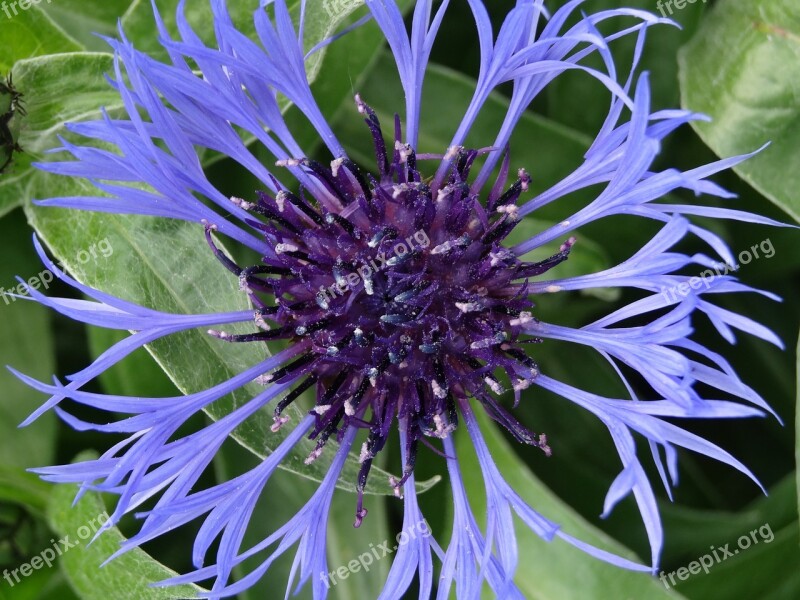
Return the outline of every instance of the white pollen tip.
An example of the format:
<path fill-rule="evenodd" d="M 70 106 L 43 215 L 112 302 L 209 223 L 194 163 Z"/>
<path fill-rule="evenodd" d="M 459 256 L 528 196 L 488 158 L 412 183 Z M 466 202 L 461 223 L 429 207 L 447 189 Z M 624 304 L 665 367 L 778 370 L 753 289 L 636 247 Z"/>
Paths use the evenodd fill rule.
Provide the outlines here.
<path fill-rule="evenodd" d="M 466 313 L 473 312 L 480 310 L 481 306 L 479 304 L 472 302 L 456 302 L 455 305 L 462 313 Z"/>
<path fill-rule="evenodd" d="M 366 105 L 363 101 L 360 95 L 361 94 L 355 94 L 354 99 L 356 103 L 358 112 L 363 115 L 366 111 Z"/>
<path fill-rule="evenodd" d="M 344 404 L 345 413 L 346 415 L 351 417 L 355 415 L 355 407 L 348 401 L 347 400 Z"/>
<path fill-rule="evenodd" d="M 567 239 L 560 247 L 560 251 L 563 252 L 570 249 L 576 242 L 577 238 L 573 236 Z"/>
<path fill-rule="evenodd" d="M 545 288 L 546 293 L 555 293 L 559 292 L 563 289 L 561 286 L 555 285 L 550 285 Z"/>
<path fill-rule="evenodd" d="M 528 312 L 521 312 L 519 316 L 511 320 L 509 324 L 512 326 L 520 326 L 528 324 L 533 321 L 532 313 Z"/>
<path fill-rule="evenodd" d="M 333 177 L 337 177 L 339 170 L 345 162 L 344 158 L 339 158 L 331 161 L 331 169 Z"/>
<path fill-rule="evenodd" d="M 471 343 L 470 346 L 471 349 L 480 349 L 487 348 L 498 343 L 496 339 L 490 338 L 487 338 Z"/>
<path fill-rule="evenodd" d="M 331 406 L 331 405 L 327 404 L 329 405 L 318 405 L 313 408 L 312 411 L 321 416 L 328 412 L 330 410 Z"/>
<path fill-rule="evenodd" d="M 284 159 L 276 161 L 275 165 L 279 167 L 296 167 L 302 164 L 303 159 Z"/>
<path fill-rule="evenodd" d="M 411 149 L 410 145 L 400 142 L 398 139 L 395 143 L 394 149 L 399 153 L 401 163 L 407 163 L 408 158 L 411 154 Z"/>
<path fill-rule="evenodd" d="M 264 319 L 260 314 L 256 314 L 254 321 L 256 326 L 260 329 L 267 331 L 271 330 L 271 327 Z"/>
<path fill-rule="evenodd" d="M 289 416 L 282 416 L 274 418 L 274 422 L 270 429 L 273 433 L 277 433 L 289 420 Z"/>
<path fill-rule="evenodd" d="M 280 243 L 275 246 L 274 250 L 276 254 L 281 254 L 287 252 L 295 252 L 299 250 L 298 246 L 288 243 Z"/>
<path fill-rule="evenodd" d="M 398 498 L 403 498 L 402 490 L 402 486 L 399 485 L 400 480 L 393 476 L 389 476 L 389 485 L 393 488 L 394 496 Z"/>
<path fill-rule="evenodd" d="M 368 450 L 368 446 L 366 441 L 362 445 L 359 457 L 359 462 L 362 463 L 374 457 Z"/>
<path fill-rule="evenodd" d="M 320 447 L 311 452 L 308 457 L 304 460 L 304 464 L 309 465 L 315 461 L 321 456 L 323 449 Z"/>
<path fill-rule="evenodd" d="M 531 180 L 530 176 L 524 168 L 520 168 L 518 171 L 518 178 L 520 181 L 520 186 L 522 191 L 528 191 L 529 187 L 529 184 Z"/>
<path fill-rule="evenodd" d="M 447 151 L 444 157 L 445 160 L 451 160 L 455 158 L 462 149 L 462 146 L 450 146 Z"/>
<path fill-rule="evenodd" d="M 435 255 L 447 253 L 451 249 L 452 245 L 450 241 L 447 241 L 438 245 L 431 250 L 431 254 Z"/>
<path fill-rule="evenodd" d="M 564 220 L 566 221 L 563 221 L 559 224 L 563 227 L 566 227 L 570 225 L 570 221 L 568 220 Z"/>
<path fill-rule="evenodd" d="M 248 211 L 252 209 L 255 205 L 240 198 L 236 197 L 231 197 L 230 200 L 233 204 L 243 209 Z"/>
<path fill-rule="evenodd" d="M 207 333 L 212 336 L 223 340 L 230 338 L 230 334 L 226 332 L 221 331 L 212 329 L 208 329 Z"/>
<path fill-rule="evenodd" d="M 433 392 L 435 397 L 439 399 L 444 399 L 447 395 L 447 389 L 443 388 L 436 380 L 432 380 L 431 385 Z"/>
<path fill-rule="evenodd" d="M 518 379 L 513 385 L 513 391 L 521 391 L 530 388 L 530 382 L 525 379 Z"/>
<path fill-rule="evenodd" d="M 456 429 L 452 424 L 446 424 L 442 418 L 441 414 L 435 414 L 433 418 L 436 429 L 433 435 L 436 437 L 443 439 L 447 438 L 450 433 Z"/>
<path fill-rule="evenodd" d="M 495 210 L 499 213 L 503 214 L 507 214 L 514 217 L 518 216 L 519 209 L 518 205 L 509 204 L 505 205 L 501 205 Z"/>
<path fill-rule="evenodd" d="M 488 377 L 483 380 L 492 390 L 496 394 L 503 394 L 504 390 L 500 383 Z"/>

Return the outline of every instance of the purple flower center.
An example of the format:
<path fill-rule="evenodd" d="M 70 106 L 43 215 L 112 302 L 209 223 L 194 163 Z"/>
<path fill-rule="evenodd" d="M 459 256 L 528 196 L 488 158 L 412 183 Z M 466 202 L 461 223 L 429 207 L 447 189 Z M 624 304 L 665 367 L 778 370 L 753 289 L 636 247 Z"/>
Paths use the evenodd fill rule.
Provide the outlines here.
<path fill-rule="evenodd" d="M 274 431 L 288 420 L 281 412 L 311 386 L 317 385 L 316 425 L 310 436 L 318 442 L 307 463 L 317 458 L 331 435 L 341 436 L 349 426 L 370 430 L 361 451 L 356 526 L 366 514 L 361 498 L 373 460 L 389 438 L 395 416 L 405 424 L 409 450 L 402 480 L 392 482 L 398 490 L 413 471 L 418 442 L 428 437 L 445 438 L 458 426 L 458 406 L 472 396 L 522 443 L 538 446 L 549 454 L 546 438 L 526 430 L 496 399 L 510 386 L 518 403 L 520 394 L 539 373 L 536 364 L 523 349 L 523 344 L 539 341 L 525 334 L 523 326 L 533 321 L 527 279 L 541 275 L 567 258 L 574 239 L 568 240 L 556 255 L 537 263 L 525 262 L 501 244 L 519 221 L 516 202 L 531 180 L 525 171 L 503 192 L 508 172 L 507 159 L 485 204 L 469 183 L 470 168 L 482 152 L 453 147 L 442 159 L 448 163 L 447 178 L 437 190 L 421 176 L 414 148 L 401 143 L 401 131 L 396 125 L 394 154 L 388 154 L 378 118 L 372 109 L 357 99 L 375 142 L 378 176 L 365 175 L 347 157 L 334 160 L 330 168 L 308 158 L 281 162 L 281 166 L 304 169 L 313 179 L 316 189 L 282 190 L 273 196 L 259 191 L 257 203 L 233 200 L 240 206 L 265 218 L 254 222 L 275 251 L 256 266 L 240 269 L 215 247 L 208 227 L 207 238 L 218 258 L 237 275 L 257 307 L 256 322 L 263 331 L 247 335 L 214 334 L 225 340 L 247 342 L 289 338 L 306 349 L 290 364 L 261 378 L 265 382 L 297 382 L 297 387 L 276 406 Z M 270 328 L 265 319 L 278 323 Z"/>

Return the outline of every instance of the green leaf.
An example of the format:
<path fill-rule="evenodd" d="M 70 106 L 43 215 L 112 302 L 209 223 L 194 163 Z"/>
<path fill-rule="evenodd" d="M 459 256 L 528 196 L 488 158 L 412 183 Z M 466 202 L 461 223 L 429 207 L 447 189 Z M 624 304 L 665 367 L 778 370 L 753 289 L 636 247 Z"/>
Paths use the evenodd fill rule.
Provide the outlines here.
<path fill-rule="evenodd" d="M 680 598 L 666 590 L 658 580 L 645 573 L 626 571 L 597 559 L 556 538 L 551 542 L 544 541 L 522 524 L 517 529 L 517 540 L 521 561 L 514 581 L 528 600 L 557 598 L 563 600 L 593 598 Z M 482 410 L 477 413 L 490 453 L 509 484 L 538 512 L 559 524 L 563 531 L 584 541 L 632 560 L 641 561 L 627 549 L 587 522 L 537 479 L 515 453 L 513 448 L 506 442 L 495 424 L 486 417 Z M 486 513 L 484 479 L 468 435 L 456 435 L 462 474 L 473 511 L 478 516 Z"/>
<path fill-rule="evenodd" d="M 103 386 L 104 391 L 108 394 L 150 397 L 165 397 L 177 395 L 179 392 L 153 358 L 145 349 L 140 348 L 124 359 L 100 375 L 99 379 Z M 128 337 L 127 333 L 114 330 L 92 327 L 87 327 L 90 351 L 92 359 L 96 359 L 103 352 L 114 344 Z"/>
<path fill-rule="evenodd" d="M 797 522 L 798 516 L 795 472 L 769 488 L 769 496 L 762 496 L 737 512 L 704 510 L 670 503 L 663 503 L 662 514 L 668 534 L 665 539 L 665 552 L 671 565 L 683 565 L 696 558 L 712 545 L 719 546 L 767 523 L 776 531 L 788 527 Z"/>
<path fill-rule="evenodd" d="M 15 276 L 19 276 L 40 290 L 53 279 L 44 270 L 30 243 L 30 230 L 25 223 L 22 213 L 18 212 L 0 221 L 0 239 L 4 240 L 3 261 L 0 265 L 0 339 L 5 340 L 0 347 L 0 365 L 11 365 L 34 378 L 49 379 L 55 367 L 53 340 L 48 309 L 25 299 L 17 299 L 10 295 L 19 291 Z M 45 465 L 51 461 L 54 453 L 56 424 L 55 415 L 46 415 L 25 429 L 16 427 L 41 403 L 40 395 L 21 382 L 6 369 L 2 367 L 0 376 L 0 464 L 21 469 Z"/>
<path fill-rule="evenodd" d="M 796 83 L 800 77 L 800 5 L 794 0 L 720 0 L 692 40 L 680 53 L 680 80 L 683 106 L 689 109 L 706 113 L 714 119 L 711 123 L 693 123 L 700 136 L 718 155 L 723 157 L 753 152 L 769 141 L 772 145 L 760 154 L 736 167 L 736 172 L 752 186 L 796 219 L 800 221 L 800 201 L 796 192 L 800 182 L 800 174 L 796 167 L 800 159 L 800 105 L 797 100 Z"/>
<path fill-rule="evenodd" d="M 399 503 L 397 499 L 387 496 L 369 498 L 364 502 L 369 513 L 359 528 L 354 528 L 352 524 L 356 503 L 356 495 L 339 493 L 333 497 L 328 529 L 328 568 L 330 573 L 343 567 L 347 568 L 347 576 L 343 579 L 338 573 L 336 578 L 330 577 L 331 589 L 331 596 L 338 598 L 378 598 L 382 591 L 393 559 L 386 557 L 367 565 L 368 571 L 361 568 L 361 564 L 366 564 L 367 557 L 361 558 L 364 562 L 355 567 L 355 563 L 363 554 L 371 555 L 371 547 L 377 547 L 386 541 L 391 541 L 390 546 L 395 545 L 389 534 L 387 504 L 392 501 Z"/>
<path fill-rule="evenodd" d="M 43 12 L 37 6 L 32 6 L 25 10 L 16 9 L 16 14 L 12 14 L 10 18 L 0 12 L 2 23 L 2 38 L 3 42 L 0 46 L 0 72 L 4 73 L 10 70 L 17 61 L 39 55 L 78 51 L 83 48 L 70 37 Z M 8 10 L 13 13 L 13 9 L 8 5 Z M 10 5 L 15 3 L 6 3 Z"/>
<path fill-rule="evenodd" d="M 122 18 L 131 5 L 131 0 L 48 0 L 47 4 L 41 5 L 45 13 L 65 31 L 88 50 L 101 52 L 109 50 L 107 43 L 96 35 L 116 36 L 118 19 Z M 134 43 L 138 43 L 137 39 L 130 38 Z M 152 37 L 151 30 L 146 37 Z"/>
<path fill-rule="evenodd" d="M 148 584 L 176 576 L 175 572 L 157 562 L 145 552 L 138 548 L 124 554 L 101 568 L 101 564 L 114 553 L 125 539 L 115 526 L 101 534 L 93 543 L 88 544 L 97 529 L 107 519 L 108 514 L 99 495 L 93 492 L 86 495 L 74 507 L 72 503 L 78 488 L 72 485 L 59 485 L 54 490 L 48 510 L 48 522 L 57 535 L 76 546 L 65 550 L 57 559 L 72 586 L 83 600 L 151 600 L 194 597 L 202 588 L 187 585 L 165 588 L 151 588 Z M 95 456 L 82 455 L 79 460 L 91 459 Z"/>
<path fill-rule="evenodd" d="M 56 136 L 66 134 L 64 123 L 99 118 L 101 107 L 106 107 L 112 115 L 121 104 L 120 98 L 102 77 L 113 68 L 113 60 L 110 54 L 80 52 L 39 57 L 23 60 L 16 64 L 13 72 L 15 86 L 23 93 L 27 115 L 21 119 L 19 143 L 24 152 L 16 155 L 13 163 L 0 179 L 0 216 L 32 196 L 36 187 L 41 191 L 50 177 L 32 166 L 32 162 L 48 160 L 45 151 L 60 145 Z"/>
<path fill-rule="evenodd" d="M 51 486 L 43 481 L 38 477 L 18 467 L 8 466 L 0 463 L 0 503 L 11 503 L 21 505 L 40 515 L 44 515 L 50 491 Z"/>
<path fill-rule="evenodd" d="M 736 600 L 756 597 L 760 600 L 793 600 L 800 596 L 800 571 L 796 568 L 800 561 L 800 549 L 798 543 L 800 528 L 796 519 L 792 524 L 775 531 L 768 520 L 750 529 L 742 527 L 737 536 L 719 540 L 715 545 L 718 549 L 726 546 L 735 555 L 729 556 L 718 550 L 715 557 L 713 550 L 704 547 L 699 551 L 706 553 L 693 559 L 699 562 L 704 555 L 706 564 L 713 564 L 707 573 L 689 574 L 684 582 L 679 582 L 677 572 L 674 578 L 679 584 L 674 588 L 692 598 L 713 598 L 717 600 Z"/>
<path fill-rule="evenodd" d="M 33 572 L 27 577 L 20 577 L 20 581 L 16 582 L 10 574 L 13 587 L 4 581 L 0 586 L 0 600 L 79 600 L 70 588 L 58 570 L 54 568 L 50 569 L 44 568 Z M 15 563 L 14 568 L 19 567 Z"/>

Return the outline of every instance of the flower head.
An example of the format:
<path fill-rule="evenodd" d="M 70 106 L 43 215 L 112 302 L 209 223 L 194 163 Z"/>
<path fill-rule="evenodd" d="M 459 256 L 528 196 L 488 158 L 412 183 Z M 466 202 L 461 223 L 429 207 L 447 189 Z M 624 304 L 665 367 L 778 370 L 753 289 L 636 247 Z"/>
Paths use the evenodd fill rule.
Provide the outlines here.
<path fill-rule="evenodd" d="M 765 414 L 768 405 L 736 375 L 724 358 L 692 340 L 693 320 L 704 313 L 728 340 L 738 328 L 780 345 L 769 329 L 711 303 L 714 294 L 754 291 L 725 275 L 679 298 L 660 293 L 689 279 L 678 272 L 690 265 L 714 266 L 713 258 L 671 250 L 685 236 L 696 235 L 726 262 L 734 262 L 723 240 L 687 218 L 695 215 L 777 225 L 768 219 L 730 209 L 655 202 L 680 188 L 725 199 L 732 196 L 707 178 L 747 158 L 737 157 L 687 171 L 653 169 L 663 139 L 678 127 L 703 116 L 680 110 L 651 112 L 648 77 L 633 66 L 624 82 L 619 77 L 607 42 L 625 35 L 637 35 L 637 61 L 649 26 L 670 22 L 634 9 L 607 10 L 565 25 L 582 2 L 570 2 L 550 17 L 539 0 L 519 0 L 495 36 L 482 1 L 467 0 L 476 23 L 482 62 L 474 95 L 451 144 L 437 155 L 419 154 L 421 92 L 431 48 L 450 2 L 445 0 L 434 14 L 431 0 L 415 3 L 410 33 L 394 0 L 365 0 L 395 57 L 405 96 L 405 118 L 396 117 L 390 136 L 365 98 L 354 98 L 374 147 L 375 164 L 357 165 L 347 154 L 314 100 L 306 75 L 302 25 L 296 29 L 284 0 L 254 14 L 258 43 L 236 30 L 222 0 L 212 0 L 217 47 L 206 47 L 178 11 L 179 40 L 173 40 L 156 11 L 156 19 L 169 64 L 138 52 L 127 39 L 109 40 L 117 56 L 113 81 L 125 105 L 127 118 L 72 124 L 72 131 L 115 147 L 116 151 L 63 143 L 76 160 L 39 165 L 50 172 L 90 179 L 106 196 L 51 198 L 40 205 L 181 219 L 202 225 L 210 250 L 235 277 L 254 310 L 192 315 L 170 314 L 138 306 L 83 285 L 57 269 L 36 244 L 49 269 L 92 300 L 49 298 L 32 289 L 34 299 L 80 322 L 134 332 L 64 384 L 22 379 L 52 397 L 30 419 L 53 407 L 73 427 L 128 435 L 96 461 L 39 469 L 47 479 L 115 493 L 120 497 L 108 526 L 155 496 L 137 535 L 124 543 L 121 553 L 206 514 L 192 553 L 197 570 L 166 583 L 214 580 L 211 597 L 231 596 L 255 583 L 280 555 L 298 543 L 293 572 L 301 585 L 311 579 L 315 599 L 327 595 L 325 541 L 328 512 L 336 482 L 350 450 L 360 446 L 355 525 L 368 518 L 364 492 L 375 456 L 394 438 L 400 441 L 403 474 L 392 480 L 409 524 L 422 521 L 413 471 L 419 443 L 442 445 L 454 499 L 453 537 L 443 549 L 432 537 L 418 538 L 397 553 L 382 598 L 400 598 L 418 574 L 422 599 L 433 590 L 433 553 L 442 559 L 438 596 L 446 599 L 454 581 L 459 597 L 475 597 L 485 581 L 501 598 L 523 598 L 512 582 L 518 560 L 512 514 L 544 539 L 559 538 L 622 568 L 656 569 L 663 536 L 654 493 L 635 448 L 634 432 L 646 438 L 668 494 L 676 478 L 676 448 L 683 447 L 717 459 L 755 477 L 729 453 L 673 423 L 679 418 L 738 418 Z M 483 410 L 521 442 L 551 453 L 546 437 L 513 416 L 526 389 L 546 388 L 594 414 L 606 425 L 619 453 L 622 470 L 610 487 L 603 513 L 632 493 L 638 503 L 651 544 L 651 564 L 645 567 L 579 541 L 525 502 L 502 477 L 482 437 L 474 411 Z M 203 392 L 167 399 L 132 398 L 85 392 L 81 387 L 135 349 L 163 337 L 191 328 L 203 328 L 221 344 L 287 341 L 284 350 Z M 509 137 L 524 111 L 551 80 L 572 69 L 602 81 L 613 97 L 608 117 L 581 164 L 559 184 L 534 196 L 526 169 L 511 172 Z M 296 517 L 249 549 L 241 546 L 255 504 L 272 474 L 306 435 L 316 442 L 305 463 L 317 461 L 332 438 L 339 444 L 325 479 Z M 663 222 L 663 228 L 625 262 L 602 272 L 558 279 L 550 270 L 568 259 L 579 227 L 617 213 Z M 256 469 L 208 489 L 193 491 L 199 477 L 230 433 L 268 404 L 274 416 L 273 432 L 290 427 L 292 431 Z M 630 398 L 607 398 L 561 383 L 537 367 L 535 345 L 552 339 L 590 346 L 611 363 L 630 391 Z M 642 298 L 578 330 L 536 318 L 536 296 L 605 287 L 638 289 Z M 232 198 L 208 182 L 196 148 L 216 150 L 250 170 L 264 186 L 250 198 Z M 603 185 L 593 201 L 559 223 L 513 246 L 505 240 L 524 217 L 574 191 Z M 489 512 L 485 532 L 479 527 L 465 490 L 453 438 L 458 434 L 472 439 L 486 484 Z M 465 147 L 465 139 L 491 92 L 506 82 L 514 83 L 509 112 L 496 136 L 481 148 Z M 186 437 L 175 436 L 188 417 L 254 380 L 267 387 L 220 420 Z M 330 155 L 330 165 L 305 155 L 281 115 L 279 97 L 288 98 L 314 127 Z M 129 416 L 105 425 L 81 421 L 59 405 L 64 399 Z M 259 253 L 256 264 L 237 264 L 218 244 L 222 235 Z M 290 422 L 285 409 L 311 388 L 317 395 L 301 422 Z M 229 582 L 233 567 L 263 552 L 262 562 L 238 582 Z M 652 392 L 640 401 L 619 366 L 638 373 Z M 603 37 L 596 25 L 619 16 L 631 21 L 628 28 Z M 273 165 L 257 161 L 241 132 L 253 137 L 274 158 Z M 561 247 L 549 259 L 530 261 L 526 253 L 555 241 Z M 701 397 L 697 383 L 754 405 Z M 603 71 L 582 64 L 591 53 L 602 57 Z M 250 322 L 251 333 L 231 333 L 225 325 Z M 217 539 L 216 563 L 202 566 Z"/>

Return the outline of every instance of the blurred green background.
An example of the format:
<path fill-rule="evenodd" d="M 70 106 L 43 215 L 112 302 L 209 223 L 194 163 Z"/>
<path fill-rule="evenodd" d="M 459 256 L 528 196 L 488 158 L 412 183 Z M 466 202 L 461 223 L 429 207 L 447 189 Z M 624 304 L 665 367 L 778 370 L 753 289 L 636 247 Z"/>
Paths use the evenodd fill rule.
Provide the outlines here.
<path fill-rule="evenodd" d="M 718 303 L 770 326 L 787 345 L 784 352 L 743 333 L 731 347 L 704 322 L 697 322 L 697 339 L 727 356 L 743 378 L 775 408 L 785 425 L 773 419 L 691 424 L 690 428 L 729 450 L 751 468 L 769 490 L 767 498 L 740 473 L 684 451 L 680 456 L 681 482 L 671 503 L 652 472 L 667 535 L 662 567 L 668 573 L 684 566 L 765 526 L 774 535 L 669 589 L 656 578 L 619 571 L 557 543 L 548 546 L 519 527 L 520 566 L 516 581 L 529 599 L 595 598 L 800 599 L 800 562 L 795 455 L 795 380 L 800 254 L 796 231 L 729 222 L 704 223 L 727 241 L 736 255 L 759 244 L 775 251 L 740 268 L 743 282 L 781 295 L 780 305 L 754 294 L 723 299 Z M 10 74 L 24 101 L 8 128 L 22 149 L 0 176 L 0 294 L 15 288 L 17 275 L 29 280 L 43 271 L 30 243 L 34 228 L 52 251 L 81 280 L 163 310 L 180 310 L 178 299 L 207 308 L 201 289 L 225 310 L 242 305 L 233 285 L 210 258 L 199 228 L 142 219 L 69 213 L 34 207 L 30 199 L 71 194 L 83 184 L 37 173 L 30 165 L 58 142 L 65 121 L 98 118 L 100 105 L 116 115 L 121 104 L 102 77 L 113 65 L 105 43 L 92 32 L 113 36 L 119 18 L 132 43 L 161 57 L 149 2 L 120 0 L 54 0 L 0 5 L 0 74 Z M 800 7 L 795 0 L 726 0 L 712 1 L 586 0 L 585 12 L 629 5 L 672 17 L 682 28 L 652 28 L 642 63 L 651 74 L 654 108 L 682 106 L 712 115 L 714 123 L 680 130 L 666 141 L 657 166 L 687 168 L 773 143 L 760 157 L 714 179 L 740 196 L 730 206 L 791 222 L 800 216 Z M 530 389 L 517 410 L 523 422 L 548 435 L 554 457 L 515 446 L 489 424 L 485 427 L 503 472 L 532 506 L 565 526 L 566 531 L 614 550 L 648 557 L 647 539 L 633 500 L 624 501 L 607 520 L 598 518 L 606 492 L 621 466 L 604 427 L 566 401 Z M 15 428 L 44 399 L 2 370 L 0 380 L 0 571 L 20 569 L 65 535 L 72 535 L 103 511 L 102 499 L 90 496 L 71 511 L 72 488 L 43 484 L 25 468 L 70 462 L 81 453 L 101 453 L 112 444 L 104 435 L 74 432 L 49 413 L 27 429 Z M 125 599 L 184 597 L 188 590 L 153 590 L 147 584 L 167 576 L 168 570 L 189 571 L 193 529 L 181 530 L 98 570 L 121 536 L 135 532 L 133 519 L 86 548 L 84 543 L 26 577 L 0 580 L 0 599 Z M 358 91 L 386 123 L 404 104 L 393 64 L 373 25 L 367 25 L 337 42 L 310 64 L 317 101 L 353 157 L 371 168 L 371 142 L 351 98 Z M 535 191 L 548 187 L 576 167 L 607 112 L 609 94 L 587 75 L 569 73 L 556 80 L 535 102 L 511 139 L 512 165 L 525 167 L 533 176 Z M 34 304 L 0 295 L 0 361 L 42 380 L 80 370 L 120 336 L 82 327 Z M 433 52 L 422 117 L 421 153 L 444 151 L 470 98 L 479 58 L 473 20 L 464 0 L 454 0 Z M 216 357 L 198 347 L 197 338 L 184 337 L 150 348 L 167 366 L 169 377 L 143 349 L 93 383 L 90 389 L 144 396 L 168 396 L 215 381 L 249 355 Z M 369 496 L 370 517 L 360 530 L 351 529 L 354 496 L 344 492 L 336 495 L 330 526 L 329 565 L 332 569 L 396 534 L 402 520 L 401 503 L 386 496 Z M 621 216 L 585 227 L 562 275 L 597 271 L 630 257 L 658 228 Z M 591 350 L 548 341 L 532 351 L 544 372 L 571 384 L 613 397 L 625 397 L 625 390 L 604 360 Z M 615 291 L 536 299 L 536 315 L 546 321 L 580 327 L 635 297 Z M 287 520 L 315 485 L 289 471 L 278 474 L 254 520 L 251 543 Z M 260 185 L 254 177 L 227 159 L 208 152 L 202 156 L 212 180 L 226 194 L 249 198 Z M 331 598 L 377 598 L 390 564 L 388 557 L 368 573 L 355 573 L 332 590 Z M 452 517 L 448 487 L 443 481 L 421 496 L 422 508 L 434 532 L 446 539 Z M 477 147 L 490 145 L 507 105 L 506 88 L 491 99 L 468 140 Z M 232 441 L 203 480 L 207 484 L 233 476 L 259 459 Z M 594 189 L 536 213 L 518 229 L 528 236 L 587 202 Z M 282 597 L 291 560 L 281 562 L 242 600 Z M 322 0 L 309 0 L 309 43 L 324 38 L 333 26 Z M 213 37 L 207 2 L 191 0 L 186 9 L 190 21 L 207 40 Z M 420 481 L 443 473 L 442 459 L 424 450 L 417 464 Z M 286 113 L 310 154 L 319 153 L 319 143 L 290 106 Z M 478 516 L 483 507 L 483 483 L 466 459 L 467 482 Z M 626 75 L 633 54 L 633 37 L 612 44 L 619 70 Z M 257 2 L 230 0 L 235 18 L 245 29 Z M 514 1 L 486 2 L 498 27 Z M 156 1 L 171 28 L 177 0 Z M 54 281 L 47 293 L 74 296 L 75 292 Z M 700 243 L 686 239 L 680 250 L 708 252 Z M 396 473 L 399 456 L 390 455 L 381 466 Z M 260 432 L 243 432 L 244 441 L 256 447 Z M 601 29 L 611 31 L 632 22 L 611 21 Z M 355 2 L 355 12 L 341 15 L 345 22 L 363 14 Z M 114 249 L 85 256 L 92 245 Z M 186 430 L 204 425 L 200 415 Z M 552 10 L 565 2 L 547 1 Z"/>

